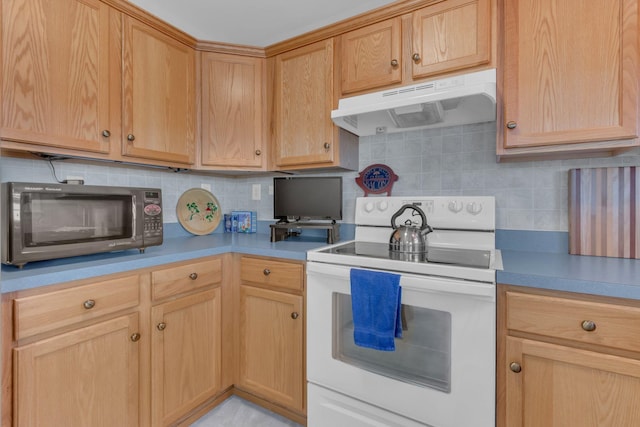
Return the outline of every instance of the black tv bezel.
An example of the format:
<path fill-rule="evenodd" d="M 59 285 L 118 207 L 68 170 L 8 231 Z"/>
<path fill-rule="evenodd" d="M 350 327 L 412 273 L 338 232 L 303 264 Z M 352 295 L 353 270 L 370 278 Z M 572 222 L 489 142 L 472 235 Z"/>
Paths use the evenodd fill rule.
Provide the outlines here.
<path fill-rule="evenodd" d="M 280 223 L 318 221 L 330 221 L 334 223 L 343 219 L 343 204 L 344 200 L 343 189 L 343 176 L 322 176 L 310 177 L 288 176 L 286 177 L 273 177 L 273 184 L 274 188 L 273 195 L 273 218 L 277 220 Z M 277 194 L 276 185 L 276 180 L 284 181 L 285 180 L 307 180 L 311 181 L 315 179 L 329 179 L 339 181 L 340 195 L 339 193 L 340 201 L 340 218 L 332 217 L 331 218 L 318 216 L 276 216 L 276 198 Z"/>

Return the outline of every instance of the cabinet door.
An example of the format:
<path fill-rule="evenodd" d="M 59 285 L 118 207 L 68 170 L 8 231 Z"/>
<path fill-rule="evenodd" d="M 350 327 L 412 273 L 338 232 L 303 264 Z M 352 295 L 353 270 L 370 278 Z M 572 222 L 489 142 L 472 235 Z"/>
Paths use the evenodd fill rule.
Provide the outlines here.
<path fill-rule="evenodd" d="M 420 78 L 448 71 L 453 71 L 490 62 L 491 28 L 491 9 L 490 0 L 448 0 L 425 8 L 413 13 L 412 20 L 412 38 L 413 50 L 410 54 L 413 66 L 412 73 L 414 78 Z"/>
<path fill-rule="evenodd" d="M 402 78 L 402 65 L 401 50 L 402 46 L 401 33 L 401 17 L 392 19 L 358 29 L 344 34 L 340 36 L 340 44 L 341 72 L 342 76 L 341 89 L 343 94 L 400 83 Z"/>
<path fill-rule="evenodd" d="M 152 308 L 152 425 L 157 426 L 170 424 L 217 393 L 220 389 L 221 363 L 221 317 L 220 288 L 211 290 L 172 301 Z"/>
<path fill-rule="evenodd" d="M 302 313 L 302 297 L 300 296 L 241 285 L 240 290 L 240 373 L 239 386 L 255 393 L 267 399 L 301 412 L 304 400 L 303 335 L 304 320 Z"/>
<path fill-rule="evenodd" d="M 263 145 L 266 141 L 265 110 L 265 59 L 213 53 L 202 53 L 202 100 L 201 115 L 202 129 L 201 152 L 201 164 L 205 166 L 263 167 L 265 157 Z"/>
<path fill-rule="evenodd" d="M 640 408 L 637 403 L 640 390 L 640 360 L 630 359 L 529 340 L 507 337 L 507 366 L 503 367 L 506 371 L 506 425 L 510 427 L 560 427 L 569 426 L 592 427 L 615 427 L 640 425 Z"/>
<path fill-rule="evenodd" d="M 47 146 L 101 153 L 109 153 L 109 138 L 102 135 L 109 127 L 109 7 L 97 0 L 14 0 L 2 2 L 2 110 L 0 135 L 2 139 L 20 142 L 31 142 Z"/>
<path fill-rule="evenodd" d="M 637 125 L 638 65 L 638 16 L 637 2 L 633 0 L 595 0 L 588 3 L 578 0 L 502 0 L 505 33 L 503 39 L 504 82 L 503 99 L 504 131 L 503 148 L 543 146 L 548 145 L 634 138 L 638 135 Z"/>
<path fill-rule="evenodd" d="M 325 163 L 331 163 L 334 159 L 334 129 L 330 116 L 333 105 L 333 39 L 312 44 L 277 56 L 275 62 L 275 166 L 280 167 Z"/>
<path fill-rule="evenodd" d="M 106 426 L 138 426 L 139 401 L 138 397 L 139 383 L 139 344 L 133 335 L 138 333 L 138 314 L 130 314 L 36 342 L 14 350 L 14 372 L 15 426 L 57 426 L 80 427 L 101 425 Z"/>
<path fill-rule="evenodd" d="M 128 17 L 124 17 L 123 34 L 123 92 L 123 132 L 124 138 L 122 152 L 124 156 L 136 157 L 182 164 L 193 164 L 195 157 L 195 107 L 195 51 L 179 42 L 140 22 Z"/>

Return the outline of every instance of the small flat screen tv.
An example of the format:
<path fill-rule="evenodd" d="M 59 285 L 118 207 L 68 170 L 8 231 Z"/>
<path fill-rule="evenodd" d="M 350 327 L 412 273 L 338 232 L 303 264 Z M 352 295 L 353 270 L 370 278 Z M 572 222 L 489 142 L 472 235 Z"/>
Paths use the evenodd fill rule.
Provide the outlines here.
<path fill-rule="evenodd" d="M 342 220 L 342 177 L 274 177 L 274 218 L 282 222 L 304 220 Z"/>

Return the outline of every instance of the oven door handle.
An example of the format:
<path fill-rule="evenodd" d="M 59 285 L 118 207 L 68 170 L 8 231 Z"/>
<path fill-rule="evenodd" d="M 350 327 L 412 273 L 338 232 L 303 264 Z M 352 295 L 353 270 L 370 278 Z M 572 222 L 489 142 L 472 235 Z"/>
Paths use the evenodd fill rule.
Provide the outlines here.
<path fill-rule="evenodd" d="M 404 289 L 418 292 L 456 294 L 495 301 L 496 295 L 496 288 L 495 284 L 432 276 L 411 274 L 412 273 L 401 273 L 400 285 Z M 312 276 L 337 279 L 343 281 L 349 281 L 351 267 L 308 261 L 306 270 L 308 276 Z"/>

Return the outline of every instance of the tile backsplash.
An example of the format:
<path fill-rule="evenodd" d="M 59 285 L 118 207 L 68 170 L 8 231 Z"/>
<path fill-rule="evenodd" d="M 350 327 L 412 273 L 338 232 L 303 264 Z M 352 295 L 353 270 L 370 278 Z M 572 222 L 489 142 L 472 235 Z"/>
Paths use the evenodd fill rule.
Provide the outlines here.
<path fill-rule="evenodd" d="M 380 163 L 389 165 L 399 177 L 393 188 L 393 195 L 491 195 L 496 197 L 497 213 L 497 227 L 501 229 L 562 231 L 568 231 L 568 170 L 574 168 L 622 166 L 640 166 L 640 148 L 615 157 L 584 159 L 504 163 L 496 163 L 495 150 L 495 122 L 438 129 L 360 137 L 359 171 L 371 164 Z M 264 176 L 234 178 L 150 168 L 130 167 L 106 163 L 85 163 L 78 161 L 52 161 L 53 169 L 48 161 L 35 158 L 31 160 L 3 157 L 0 161 L 0 181 L 55 182 L 53 168 L 59 180 L 72 176 L 83 176 L 86 184 L 158 187 L 162 189 L 165 209 L 164 222 L 176 222 L 175 205 L 181 194 L 188 189 L 208 183 L 225 213 L 234 210 L 256 210 L 259 220 L 271 220 L 273 206 L 269 188 L 273 178 Z M 344 222 L 353 223 L 355 198 L 363 194 L 355 182 L 358 172 L 342 172 L 344 187 Z M 252 184 L 261 184 L 261 201 L 252 200 Z"/>

